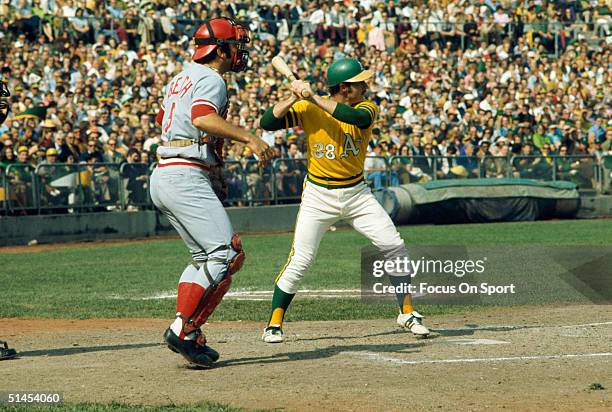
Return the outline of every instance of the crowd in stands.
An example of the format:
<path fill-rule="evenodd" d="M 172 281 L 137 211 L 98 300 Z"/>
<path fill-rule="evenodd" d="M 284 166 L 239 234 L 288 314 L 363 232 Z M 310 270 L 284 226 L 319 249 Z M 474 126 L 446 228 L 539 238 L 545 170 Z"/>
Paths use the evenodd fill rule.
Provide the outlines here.
<path fill-rule="evenodd" d="M 610 103 L 612 76 L 612 20 L 609 3 L 604 0 L 519 1 L 469 0 L 308 1 L 94 0 L 1 0 L 0 5 L 0 75 L 11 90 L 9 119 L 0 128 L 0 169 L 14 163 L 37 165 L 43 163 L 153 163 L 161 135 L 153 120 L 160 106 L 162 87 L 190 60 L 193 44 L 190 37 L 203 19 L 226 15 L 247 23 L 252 31 L 250 62 L 246 71 L 226 75 L 230 105 L 227 118 L 253 131 L 274 146 L 279 158 L 300 159 L 308 148 L 300 129 L 267 133 L 257 126 L 262 112 L 288 93 L 284 82 L 268 63 L 279 52 L 296 74 L 310 82 L 318 93 L 325 94 L 325 70 L 333 60 L 347 56 L 356 57 L 375 74 L 368 96 L 380 106 L 380 116 L 373 130 L 372 153 L 366 164 L 373 186 L 385 184 L 380 173 L 391 156 L 448 156 L 462 159 L 421 158 L 420 163 L 406 161 L 394 164 L 390 184 L 448 176 L 461 177 L 483 174 L 483 159 L 541 154 L 545 164 L 552 155 L 592 155 L 598 158 L 612 153 L 612 107 Z M 248 190 L 270 191 L 269 184 L 253 166 L 254 157 L 244 145 L 226 143 L 224 155 L 227 162 L 230 197 L 241 198 L 245 189 L 231 171 L 247 170 Z M 299 193 L 305 165 L 289 161 L 277 163 L 277 184 L 288 195 Z M 484 164 L 485 176 L 507 176 L 503 161 Z M 146 196 L 145 169 L 132 173 L 138 196 Z M 520 170 L 533 170 L 535 160 L 528 160 Z"/>

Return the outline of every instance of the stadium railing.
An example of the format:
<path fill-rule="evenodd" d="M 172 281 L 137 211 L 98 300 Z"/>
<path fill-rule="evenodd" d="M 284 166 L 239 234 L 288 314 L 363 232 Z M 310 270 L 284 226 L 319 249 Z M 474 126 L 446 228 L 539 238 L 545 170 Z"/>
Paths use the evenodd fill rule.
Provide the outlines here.
<path fill-rule="evenodd" d="M 601 188 L 601 164 L 595 156 L 589 155 L 548 156 L 534 155 L 526 156 L 522 155 L 517 155 L 512 157 L 511 162 L 511 173 L 510 178 L 524 178 L 545 181 L 570 181 L 576 184 L 579 190 L 593 190 Z"/>
<path fill-rule="evenodd" d="M 392 183 L 392 176 L 390 175 L 389 162 L 389 158 L 382 156 L 366 156 L 365 160 L 364 177 L 367 182 L 376 189 L 384 187 L 397 185 L 395 179 Z M 393 178 L 396 178 L 395 174 Z"/>
<path fill-rule="evenodd" d="M 267 205 L 274 203 L 273 195 L 274 191 L 274 172 L 273 167 L 269 164 L 263 168 L 259 168 L 259 160 L 242 160 L 241 163 L 245 182 L 243 199 L 248 206 Z"/>
<path fill-rule="evenodd" d="M 153 205 L 149 195 L 150 176 L 157 164 L 129 163 L 117 164 L 113 163 L 43 164 L 37 166 L 12 164 L 4 170 L 0 169 L 0 212 L 4 215 L 91 212 L 117 210 L 152 209 Z M 374 188 L 435 180 L 477 178 L 525 178 L 546 181 L 570 181 L 576 184 L 580 190 L 612 193 L 612 156 L 604 156 L 601 160 L 591 155 L 553 156 L 516 156 L 509 157 L 486 156 L 483 160 L 473 156 L 395 156 L 388 158 L 380 156 L 365 158 L 379 161 L 373 164 L 379 170 L 363 172 L 367 183 Z M 307 176 L 307 160 L 303 158 L 294 159 L 282 158 L 261 169 L 257 160 L 225 161 L 224 172 L 228 189 L 228 197 L 224 203 L 228 206 L 251 206 L 293 203 L 300 201 L 304 181 Z"/>
<path fill-rule="evenodd" d="M 134 207 L 141 208 L 147 208 L 151 207 L 152 203 L 149 190 L 150 184 L 150 177 L 154 167 L 150 167 L 144 163 L 122 163 L 119 168 L 118 173 L 118 177 L 120 188 L 119 194 L 120 198 L 120 204 L 122 209 L 130 209 Z"/>
<path fill-rule="evenodd" d="M 389 159 L 389 171 L 392 182 L 398 182 L 402 184 L 435 180 L 441 180 L 465 178 L 476 178 L 483 177 L 482 164 L 476 156 L 430 156 L 418 155 L 416 156 L 394 156 Z"/>
<path fill-rule="evenodd" d="M 601 183 L 600 192 L 607 194 L 612 194 L 612 155 L 602 156 L 601 163 Z"/>
<path fill-rule="evenodd" d="M 242 206 L 246 185 L 245 175 L 240 161 L 225 161 L 224 174 L 228 190 L 228 195 L 225 203 L 231 206 Z"/>
<path fill-rule="evenodd" d="M 4 168 L 0 168 L 0 214 L 2 215 L 6 215 L 7 211 L 7 189 L 6 187 L 7 183 L 5 175 L 5 171 Z"/>
<path fill-rule="evenodd" d="M 486 156 L 481 159 L 474 156 L 394 156 L 389 159 L 389 168 L 390 182 L 399 182 L 399 184 L 436 180 L 470 178 L 523 178 L 546 181 L 566 180 L 576 183 L 579 189 L 588 190 L 601 189 L 609 187 L 602 179 L 605 174 L 604 161 L 600 163 L 594 155 L 547 156 L 536 155 L 528 156 L 518 155 L 510 157 Z M 612 160 L 608 160 L 608 164 L 612 169 Z"/>
<path fill-rule="evenodd" d="M 302 192 L 304 181 L 307 176 L 307 159 L 303 158 L 285 158 L 281 159 L 277 159 L 273 162 L 272 167 L 274 175 L 273 193 L 275 203 L 295 203 L 301 199 Z"/>
<path fill-rule="evenodd" d="M 4 180 L 4 195 L 6 210 L 12 214 L 22 214 L 33 213 L 33 211 L 38 211 L 37 183 L 34 172 L 35 170 L 34 166 L 27 164 L 10 164 L 6 170 Z"/>

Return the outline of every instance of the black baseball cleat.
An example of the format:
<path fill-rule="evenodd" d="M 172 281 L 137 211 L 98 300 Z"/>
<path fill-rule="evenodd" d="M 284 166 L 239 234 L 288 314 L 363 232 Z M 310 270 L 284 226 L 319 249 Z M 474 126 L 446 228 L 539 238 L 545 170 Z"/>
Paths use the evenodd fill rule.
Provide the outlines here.
<path fill-rule="evenodd" d="M 9 348 L 7 342 L 1 341 L 0 342 L 0 360 L 7 360 L 12 359 L 17 357 L 17 352 L 15 349 Z"/>
<path fill-rule="evenodd" d="M 200 328 L 193 332 L 195 335 L 192 340 L 195 342 L 197 348 L 204 348 L 206 355 L 212 359 L 215 363 L 219 358 L 220 356 L 218 352 L 206 344 L 206 339 L 203 334 Z M 179 351 L 169 345 L 169 349 L 176 353 L 180 353 Z"/>
<path fill-rule="evenodd" d="M 163 337 L 169 348 L 171 350 L 182 355 L 186 360 L 195 365 L 206 368 L 212 367 L 215 361 L 219 359 L 219 353 L 206 345 L 200 345 L 194 340 L 186 340 L 180 339 L 169 327 L 165 332 Z"/>

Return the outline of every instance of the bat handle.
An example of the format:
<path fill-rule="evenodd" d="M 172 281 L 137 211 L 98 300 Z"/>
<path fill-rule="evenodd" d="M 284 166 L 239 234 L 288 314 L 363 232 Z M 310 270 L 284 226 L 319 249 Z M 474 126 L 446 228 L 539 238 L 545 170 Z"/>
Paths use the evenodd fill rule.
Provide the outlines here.
<path fill-rule="evenodd" d="M 303 98 L 309 98 L 311 97 L 311 93 L 307 91 L 302 91 L 301 96 Z M 296 81 L 297 79 L 294 75 L 290 75 L 292 76 L 289 76 L 289 80 L 292 82 Z"/>

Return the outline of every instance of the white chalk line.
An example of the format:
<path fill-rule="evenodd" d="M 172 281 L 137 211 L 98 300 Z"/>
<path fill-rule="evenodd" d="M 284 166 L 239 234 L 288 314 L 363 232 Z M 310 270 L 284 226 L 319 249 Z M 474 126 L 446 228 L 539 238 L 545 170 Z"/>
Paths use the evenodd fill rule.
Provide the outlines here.
<path fill-rule="evenodd" d="M 298 291 L 298 296 L 302 297 L 319 298 L 361 298 L 361 289 L 304 289 Z M 237 290 L 229 291 L 224 297 L 235 300 L 261 301 L 270 300 L 273 294 L 273 290 Z M 150 296 L 138 297 L 128 297 L 120 295 L 113 295 L 109 298 L 116 299 L 143 300 L 152 300 L 175 299 L 177 296 L 175 291 L 165 291 Z"/>
<path fill-rule="evenodd" d="M 601 357 L 607 357 L 612 356 L 612 352 L 595 353 L 575 354 L 545 355 L 518 356 L 483 358 L 438 359 L 420 360 L 407 360 L 381 355 L 376 353 L 364 352 L 341 352 L 345 354 L 370 360 L 395 364 L 409 365 L 430 364 L 474 363 L 478 363 L 514 361 L 546 360 L 557 359 L 571 359 L 578 358 Z"/>
<path fill-rule="evenodd" d="M 492 339 L 453 339 L 449 340 L 446 340 L 445 343 L 460 345 L 498 345 L 509 344 L 511 342 Z"/>
<path fill-rule="evenodd" d="M 532 329 L 555 328 L 577 328 L 582 327 L 603 326 L 612 325 L 612 321 L 607 321 L 603 322 L 598 322 L 581 324 L 569 325 L 494 325 L 478 326 L 470 327 L 448 328 L 435 328 L 434 331 L 478 331 L 482 330 L 485 331 L 489 331 L 495 329 L 511 330 L 520 329 Z"/>

